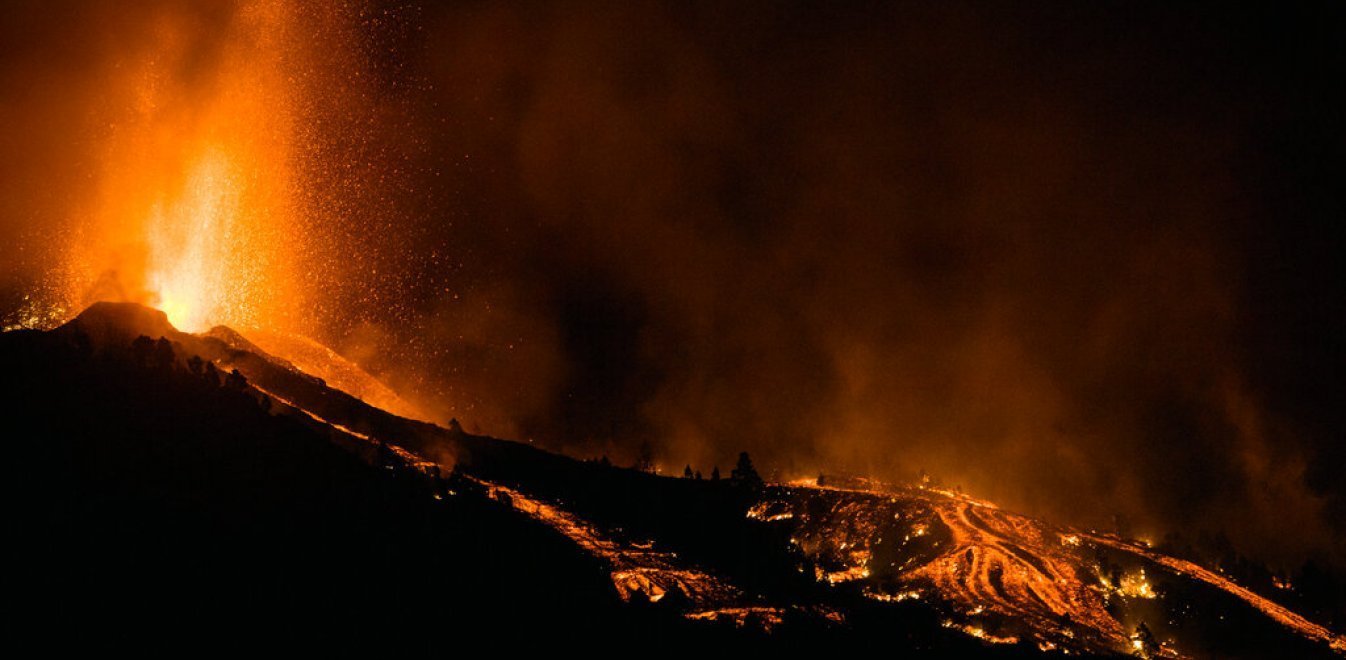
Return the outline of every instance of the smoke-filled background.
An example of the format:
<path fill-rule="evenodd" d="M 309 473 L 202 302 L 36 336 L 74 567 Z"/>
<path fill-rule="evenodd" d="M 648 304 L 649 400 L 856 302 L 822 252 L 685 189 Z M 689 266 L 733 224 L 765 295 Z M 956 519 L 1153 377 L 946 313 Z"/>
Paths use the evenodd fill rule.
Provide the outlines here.
<path fill-rule="evenodd" d="M 270 181 L 264 213 L 278 233 L 255 253 L 287 274 L 243 286 L 251 311 L 236 321 L 312 334 L 381 376 L 434 418 L 583 455 L 629 462 L 647 445 L 665 470 L 727 468 L 742 449 L 780 478 L 827 472 L 910 480 L 921 470 L 1004 505 L 1074 523 L 1110 527 L 1118 514 L 1143 535 L 1223 529 L 1243 550 L 1277 563 L 1346 556 L 1342 293 L 1343 135 L 1346 25 L 1339 2 L 1263 8 L 1146 6 L 1138 3 L 419 3 L 104 2 L 15 2 L 0 24 L 0 275 L 7 322 L 72 315 L 89 299 L 64 264 L 73 242 L 92 241 L 117 159 L 106 154 L 127 125 L 157 127 L 162 115 L 133 114 L 144 85 L 121 74 L 132 62 L 161 76 L 155 103 L 182 112 L 230 98 L 228 79 L 263 95 L 247 125 L 279 136 L 244 150 L 238 175 Z M 278 45 L 256 46 L 271 20 L 283 22 Z"/>

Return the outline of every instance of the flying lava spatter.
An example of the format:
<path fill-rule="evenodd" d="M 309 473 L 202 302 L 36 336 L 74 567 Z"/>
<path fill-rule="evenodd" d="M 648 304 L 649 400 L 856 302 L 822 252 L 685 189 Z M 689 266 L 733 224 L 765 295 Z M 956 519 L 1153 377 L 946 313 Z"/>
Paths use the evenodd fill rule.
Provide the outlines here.
<path fill-rule="evenodd" d="M 430 280 L 409 253 L 403 195 L 391 194 L 409 169 L 403 162 L 419 139 L 393 120 L 398 102 L 374 82 L 375 57 L 390 57 L 386 48 L 374 54 L 370 43 L 397 29 L 387 12 L 363 2 L 300 3 L 289 0 L 242 0 L 217 7 L 165 5 L 139 12 L 132 36 L 112 49 L 110 75 L 96 86 L 86 107 L 92 126 L 79 144 L 78 157 L 88 161 L 88 183 L 70 188 L 72 210 L 43 232 L 51 253 L 44 281 L 34 283 L 28 307 L 5 321 L 15 327 L 53 328 L 98 301 L 141 303 L 164 310 L 177 328 L 198 333 L 217 325 L 306 336 L 329 344 L 368 318 L 403 323 L 412 286 Z M 415 83 L 400 79 L 394 87 L 415 89 Z"/>
<path fill-rule="evenodd" d="M 106 119 L 96 150 L 97 174 L 52 275 L 59 284 L 53 298 L 38 301 L 53 310 L 31 315 L 35 323 L 57 322 L 99 300 L 141 302 L 165 310 L 175 327 L 196 332 L 224 322 L 239 327 L 294 328 L 293 310 L 301 309 L 306 288 L 297 273 L 306 238 L 297 212 L 295 184 L 296 100 L 288 67 L 294 64 L 293 9 L 280 0 L 255 0 L 229 15 L 223 26 L 204 26 L 189 13 L 161 12 L 149 29 L 154 38 L 127 49 L 115 68 L 121 78 L 110 82 L 106 106 L 94 110 Z"/>

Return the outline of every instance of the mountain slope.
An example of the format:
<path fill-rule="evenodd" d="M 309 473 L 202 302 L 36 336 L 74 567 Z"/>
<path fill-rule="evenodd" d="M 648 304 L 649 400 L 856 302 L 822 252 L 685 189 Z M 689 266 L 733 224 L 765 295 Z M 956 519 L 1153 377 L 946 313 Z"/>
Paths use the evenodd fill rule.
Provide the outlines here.
<path fill-rule="evenodd" d="M 54 575 L 73 565 L 79 578 L 55 590 L 38 586 L 25 593 L 81 623 L 109 610 L 150 621 L 191 615 L 173 625 L 189 640 L 228 628 L 258 631 L 279 618 L 300 623 L 280 630 L 305 644 L 329 630 L 381 648 L 393 628 L 403 651 L 444 632 L 490 638 L 509 622 L 561 639 L 597 637 L 620 642 L 672 635 L 684 642 L 922 650 L 943 654 L 1038 655 L 1043 652 L 1244 657 L 1325 656 L 1344 649 L 1341 637 L 1209 571 L 1114 537 L 1049 525 L 952 492 L 866 483 L 772 485 L 668 478 L 547 453 L 532 447 L 403 418 L 335 389 L 224 327 L 199 336 L 175 331 L 161 313 L 134 305 L 98 304 L 58 330 L 0 335 L 0 366 L 7 375 L 4 413 L 14 429 L 15 465 L 27 467 L 8 501 L 34 541 L 28 561 Z M 113 616 L 109 634 L 127 634 L 128 618 Z"/>
<path fill-rule="evenodd" d="M 51 336 L 7 334 L 0 338 L 8 464 L 4 518 L 14 524 L 5 599 L 14 605 L 11 630 L 39 635 L 44 649 L 123 648 L 194 652 L 225 649 L 284 648 L 300 652 L 355 651 L 419 655 L 458 635 L 488 636 L 510 621 L 562 639 L 597 635 L 596 620 L 624 617 L 594 561 L 554 534 L 496 507 L 469 500 L 433 501 L 417 484 L 394 478 L 334 445 L 326 433 L 290 416 L 269 414 L 248 392 L 231 390 L 183 370 L 163 370 L 134 364 L 127 355 L 94 355 Z"/>

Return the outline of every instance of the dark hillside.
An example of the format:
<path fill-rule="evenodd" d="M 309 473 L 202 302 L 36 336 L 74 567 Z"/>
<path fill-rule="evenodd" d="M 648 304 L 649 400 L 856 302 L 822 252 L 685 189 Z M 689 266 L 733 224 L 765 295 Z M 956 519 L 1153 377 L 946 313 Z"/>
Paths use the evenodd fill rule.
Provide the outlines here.
<path fill-rule="evenodd" d="M 441 502 L 347 454 L 295 419 L 267 414 L 254 398 L 180 369 L 138 365 L 128 352 L 109 351 L 92 358 L 86 346 L 49 334 L 9 333 L 0 338 L 8 472 L 4 517 L 11 522 L 14 566 L 5 589 L 17 620 L 59 628 L 43 638 L 60 646 L 147 648 L 190 640 L 213 647 L 281 642 L 299 649 L 420 651 L 509 628 L 584 639 L 624 618 L 601 569 L 554 533 L 489 503 L 453 497 Z"/>

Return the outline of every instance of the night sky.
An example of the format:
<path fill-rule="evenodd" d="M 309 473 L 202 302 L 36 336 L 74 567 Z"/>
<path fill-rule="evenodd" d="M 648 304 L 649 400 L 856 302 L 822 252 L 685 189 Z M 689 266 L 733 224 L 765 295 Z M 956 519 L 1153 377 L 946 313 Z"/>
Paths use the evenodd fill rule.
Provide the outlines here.
<path fill-rule="evenodd" d="M 742 449 L 780 478 L 838 472 L 908 480 L 922 470 L 1008 507 L 1103 529 L 1120 513 L 1141 535 L 1224 530 L 1243 550 L 1275 563 L 1346 557 L 1346 437 L 1342 243 L 1346 58 L 1346 8 L 1340 2 L 1172 7 L 1167 3 L 343 3 L 335 20 L 298 21 L 294 113 L 305 147 L 291 153 L 304 194 L 308 268 L 308 331 L 378 374 L 444 421 L 621 463 L 649 444 L 665 470 L 726 468 Z M 196 40 L 174 73 L 185 90 L 210 77 L 213 50 L 237 9 L 230 3 L 18 2 L 0 22 L 0 255 L 6 313 L 40 286 L 52 245 L 69 238 L 111 94 L 110 62 L 155 34 L 144 27 L 165 14 L 192 26 Z"/>

